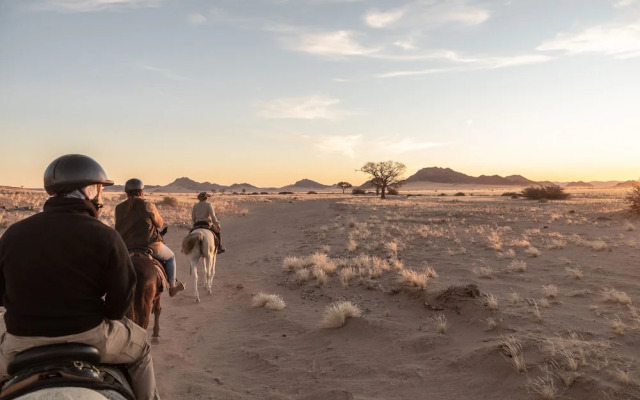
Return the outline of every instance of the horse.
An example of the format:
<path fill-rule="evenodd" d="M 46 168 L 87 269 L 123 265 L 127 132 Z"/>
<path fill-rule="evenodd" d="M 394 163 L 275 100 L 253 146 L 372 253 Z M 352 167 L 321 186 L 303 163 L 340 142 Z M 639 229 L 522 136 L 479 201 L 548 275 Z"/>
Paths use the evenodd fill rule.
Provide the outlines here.
<path fill-rule="evenodd" d="M 188 256 L 190 261 L 190 272 L 194 277 L 194 288 L 195 302 L 199 304 L 200 300 L 198 289 L 198 266 L 201 265 L 203 269 L 205 278 L 205 285 L 207 294 L 212 294 L 212 281 L 215 274 L 215 267 L 217 251 L 219 245 L 218 241 L 212 231 L 207 228 L 196 228 L 185 237 L 182 243 L 182 252 Z"/>
<path fill-rule="evenodd" d="M 150 250 L 146 249 L 130 249 L 130 255 L 136 274 L 137 279 L 136 286 L 134 290 L 134 298 L 127 316 L 135 323 L 145 329 L 149 326 L 151 313 L 154 313 L 154 322 L 152 338 L 152 343 L 156 344 L 159 343 L 159 320 L 162 309 L 160 300 L 163 290 L 168 287 L 166 276 L 163 268 L 157 260 L 153 259 Z"/>

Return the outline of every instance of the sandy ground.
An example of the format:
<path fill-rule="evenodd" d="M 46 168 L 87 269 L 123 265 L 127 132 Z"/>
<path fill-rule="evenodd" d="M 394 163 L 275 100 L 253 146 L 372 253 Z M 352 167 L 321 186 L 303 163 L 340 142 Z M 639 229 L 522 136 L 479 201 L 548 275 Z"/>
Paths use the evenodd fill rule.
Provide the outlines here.
<path fill-rule="evenodd" d="M 590 399 L 640 399 L 638 362 L 640 321 L 635 305 L 640 299 L 638 260 L 640 249 L 639 221 L 626 213 L 624 205 L 613 196 L 586 195 L 566 201 L 541 203 L 497 196 L 438 197 L 434 195 L 381 201 L 373 198 L 281 196 L 245 204 L 245 212 L 221 216 L 227 252 L 218 257 L 212 295 L 200 288 L 201 303 L 195 304 L 187 257 L 178 251 L 187 228 L 172 225 L 165 241 L 177 254 L 178 276 L 189 288 L 174 298 L 162 297 L 161 342 L 152 346 L 159 389 L 164 399 L 293 399 L 297 400 L 470 399 L 542 399 L 544 389 L 553 394 L 545 398 Z M 306 258 L 323 250 L 338 267 L 325 284 L 299 281 L 298 274 L 282 267 L 287 257 Z M 362 309 L 362 317 L 347 319 L 343 327 L 329 330 L 320 326 L 326 306 L 345 299 Z M 421 273 L 431 266 L 439 276 L 430 278 L 426 289 L 410 286 L 392 266 Z M 280 295 L 287 305 L 280 311 L 252 307 L 252 296 L 260 292 Z M 511 338 L 522 346 L 523 370 L 518 372 L 503 343 Z M 336 273 L 349 265 L 360 272 L 345 288 Z M 475 283 L 481 295 L 472 298 L 462 291 L 443 293 L 452 286 L 461 287 Z M 435 317 L 445 317 L 447 327 L 439 332 Z M 487 301 L 489 294 L 495 296 L 497 306 Z M 396 243 L 397 253 L 390 251 L 389 243 Z"/>

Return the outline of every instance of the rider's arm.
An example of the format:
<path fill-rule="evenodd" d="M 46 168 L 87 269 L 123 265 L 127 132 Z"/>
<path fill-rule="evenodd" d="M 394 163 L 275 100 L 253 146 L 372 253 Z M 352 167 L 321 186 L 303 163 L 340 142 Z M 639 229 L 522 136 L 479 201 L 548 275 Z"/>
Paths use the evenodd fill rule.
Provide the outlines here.
<path fill-rule="evenodd" d="M 5 293 L 5 286 L 4 271 L 3 252 L 2 247 L 3 249 L 3 242 L 1 236 L 0 239 L 0 306 L 4 306 L 3 302 L 3 298 Z"/>
<path fill-rule="evenodd" d="M 212 205 L 210 204 L 212 203 L 206 203 L 208 204 L 209 212 L 212 222 L 213 226 L 217 229 L 220 229 L 220 223 L 216 216 Z"/>
<path fill-rule="evenodd" d="M 192 212 L 191 214 L 192 220 L 192 224 L 195 224 L 196 220 L 196 216 L 195 212 L 196 206 L 195 204 L 192 208 Z"/>
<path fill-rule="evenodd" d="M 151 218 L 152 222 L 156 228 L 160 228 L 162 227 L 164 222 L 158 211 L 153 203 L 149 202 L 145 202 L 146 211 L 148 212 Z"/>
<path fill-rule="evenodd" d="M 136 275 L 130 258 L 126 246 L 119 236 L 115 238 L 108 256 L 105 273 L 106 293 L 104 305 L 104 314 L 107 319 L 114 320 L 122 319 L 125 315 L 129 307 L 133 297 L 133 291 L 136 281 Z"/>

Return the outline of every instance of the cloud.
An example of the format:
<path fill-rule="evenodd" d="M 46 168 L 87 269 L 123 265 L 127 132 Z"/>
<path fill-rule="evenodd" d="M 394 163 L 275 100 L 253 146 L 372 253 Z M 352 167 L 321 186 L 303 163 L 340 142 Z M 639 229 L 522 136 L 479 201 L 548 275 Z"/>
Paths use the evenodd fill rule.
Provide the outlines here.
<path fill-rule="evenodd" d="M 306 97 L 296 97 L 275 99 L 262 104 L 262 108 L 259 112 L 260 116 L 265 118 L 282 119 L 302 119 L 313 120 L 317 119 L 336 120 L 350 113 L 337 109 L 340 100 L 323 95 L 314 95 Z"/>
<path fill-rule="evenodd" d="M 167 69 L 152 66 L 148 65 L 143 65 L 139 67 L 144 70 L 153 72 L 160 75 L 165 78 L 170 80 L 181 81 L 189 80 L 189 78 L 179 75 Z"/>
<path fill-rule="evenodd" d="M 187 17 L 188 22 L 193 25 L 197 25 L 196 26 L 205 24 L 207 22 L 207 18 L 203 15 L 194 13 L 195 14 L 189 14 Z"/>
<path fill-rule="evenodd" d="M 543 51 L 562 51 L 570 55 L 589 53 L 597 53 L 614 56 L 618 58 L 628 58 L 640 56 L 640 20 L 625 24 L 619 23 L 600 25 L 589 28 L 581 32 L 575 33 L 560 33 L 553 39 L 545 42 L 538 46 L 536 50 Z"/>
<path fill-rule="evenodd" d="M 436 147 L 443 146 L 445 143 L 429 142 L 418 142 L 411 138 L 404 138 L 400 139 L 392 139 L 394 140 L 384 139 L 378 140 L 373 142 L 371 145 L 381 153 L 389 153 L 397 155 L 419 150 Z"/>
<path fill-rule="evenodd" d="M 330 32 L 294 35 L 288 36 L 284 39 L 286 46 L 293 50 L 299 51 L 322 56 L 360 56 L 369 55 L 378 52 L 380 48 L 368 47 L 361 45 L 354 40 L 355 32 L 344 30 Z"/>
<path fill-rule="evenodd" d="M 362 135 L 341 136 L 335 135 L 326 135 L 328 136 L 310 137 L 306 137 L 313 142 L 315 148 L 325 153 L 337 153 L 353 159 L 356 155 L 356 150 L 362 145 L 363 139 Z"/>
<path fill-rule="evenodd" d="M 637 0 L 618 0 L 613 2 L 615 3 L 613 4 L 614 8 L 623 8 L 628 7 L 633 5 L 638 4 L 639 1 Z"/>
<path fill-rule="evenodd" d="M 432 68 L 428 68 L 413 70 L 404 70 L 388 72 L 375 75 L 378 78 L 390 78 L 427 75 L 442 73 L 494 69 L 541 63 L 549 61 L 554 58 L 547 55 L 534 54 L 509 56 L 505 57 L 459 57 L 445 52 L 441 54 L 444 59 L 455 62 L 455 64 L 449 67 Z"/>
<path fill-rule="evenodd" d="M 394 23 L 402 18 L 404 14 L 404 10 L 396 10 L 392 11 L 386 12 L 371 11 L 366 14 L 364 18 L 367 25 L 374 28 L 383 28 Z"/>
<path fill-rule="evenodd" d="M 33 9 L 40 11 L 82 12 L 94 12 L 112 9 L 126 8 L 154 7 L 163 3 L 164 0 L 45 0 L 34 4 Z"/>

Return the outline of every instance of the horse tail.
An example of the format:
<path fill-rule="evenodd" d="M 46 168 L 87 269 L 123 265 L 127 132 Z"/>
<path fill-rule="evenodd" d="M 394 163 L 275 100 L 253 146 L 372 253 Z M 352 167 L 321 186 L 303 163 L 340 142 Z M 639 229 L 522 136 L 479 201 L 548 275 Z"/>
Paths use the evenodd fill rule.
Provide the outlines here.
<path fill-rule="evenodd" d="M 190 254 L 190 253 L 197 243 L 202 243 L 202 239 L 203 237 L 202 233 L 198 232 L 197 234 L 193 234 L 193 233 L 186 236 L 182 243 L 182 250 L 181 248 L 182 253 L 186 254 Z"/>

